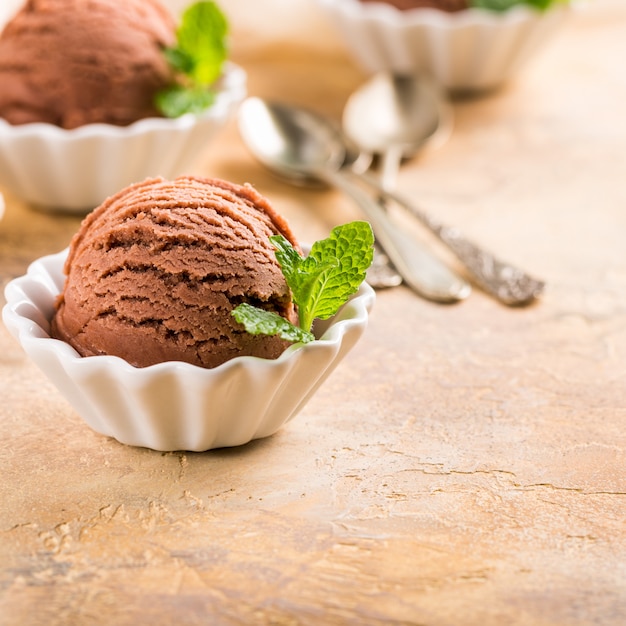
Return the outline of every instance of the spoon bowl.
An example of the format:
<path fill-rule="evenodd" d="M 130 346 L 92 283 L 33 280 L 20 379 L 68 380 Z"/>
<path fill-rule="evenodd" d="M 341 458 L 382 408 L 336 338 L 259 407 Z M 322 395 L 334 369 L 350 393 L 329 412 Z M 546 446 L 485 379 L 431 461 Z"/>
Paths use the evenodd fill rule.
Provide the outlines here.
<path fill-rule="evenodd" d="M 240 106 L 239 129 L 245 143 L 258 160 L 269 169 L 290 182 L 304 186 L 326 184 L 319 174 L 320 167 L 339 168 L 345 160 L 346 154 L 337 130 L 319 120 L 307 111 L 279 103 L 268 103 L 258 98 L 249 98 Z"/>
<path fill-rule="evenodd" d="M 453 123 L 452 109 L 441 88 L 428 77 L 419 75 L 407 76 L 380 73 L 373 76 L 350 96 L 344 108 L 342 123 L 345 134 L 363 150 L 382 155 L 382 183 L 389 189 L 393 184 L 402 159 L 413 156 L 423 148 L 440 146 L 449 138 Z"/>
<path fill-rule="evenodd" d="M 411 156 L 428 144 L 438 145 L 447 139 L 451 131 L 452 119 L 451 108 L 441 89 L 427 76 L 404 76 L 381 73 L 373 76 L 349 97 L 344 108 L 343 119 L 343 128 L 350 138 L 364 149 L 373 152 L 384 152 L 390 145 L 401 145 L 404 156 Z"/>
<path fill-rule="evenodd" d="M 361 150 L 357 144 L 343 133 L 339 126 L 308 111 L 280 103 L 273 102 L 270 107 L 263 100 L 256 98 L 248 98 L 242 106 L 245 110 L 239 117 L 239 127 L 245 142 L 261 163 L 288 182 L 298 185 L 315 187 L 328 186 L 328 183 L 309 171 L 312 165 L 326 164 L 332 167 L 346 167 L 358 173 L 365 172 L 370 166 L 372 159 L 371 153 Z M 310 141 L 313 136 L 316 140 Z"/>

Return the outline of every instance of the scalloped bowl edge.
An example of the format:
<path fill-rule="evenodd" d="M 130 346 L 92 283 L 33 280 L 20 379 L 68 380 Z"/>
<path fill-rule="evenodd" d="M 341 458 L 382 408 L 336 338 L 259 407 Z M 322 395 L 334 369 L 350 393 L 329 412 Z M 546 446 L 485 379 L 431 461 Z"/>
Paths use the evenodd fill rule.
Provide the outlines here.
<path fill-rule="evenodd" d="M 124 127 L 104 124 L 91 124 L 69 130 L 62 129 L 51 124 L 35 123 L 13 126 L 0 118 L 0 184 L 19 198 L 38 207 L 77 213 L 85 213 L 97 206 L 106 198 L 132 183 L 154 176 L 173 178 L 190 168 L 217 132 L 228 120 L 247 93 L 247 73 L 234 63 L 228 63 L 213 105 L 202 115 L 187 114 L 177 118 L 146 118 Z"/>
<path fill-rule="evenodd" d="M 240 445 L 272 434 L 297 414 L 364 333 L 375 298 L 374 290 L 366 282 L 333 318 L 324 322 L 316 329 L 319 339 L 308 344 L 294 344 L 275 360 L 247 356 L 235 358 L 213 369 L 206 369 L 183 362 L 167 362 L 143 368 L 137 368 L 114 356 L 81 357 L 70 345 L 49 336 L 49 322 L 64 281 L 62 268 L 68 249 L 33 262 L 25 275 L 9 282 L 5 289 L 6 303 L 2 312 L 4 324 L 29 356 L 92 429 L 126 444 L 164 451 L 182 450 L 199 451 Z"/>
<path fill-rule="evenodd" d="M 560 5 L 541 11 L 525 6 L 518 6 L 501 13 L 476 8 L 450 13 L 434 9 L 415 9 L 403 11 L 384 3 L 362 3 L 357 0 L 316 0 L 341 36 L 347 49 L 358 65 L 368 73 L 391 71 L 398 73 L 428 73 L 443 86 L 453 91 L 484 91 L 498 87 L 515 74 L 547 41 L 570 12 L 571 5 Z"/>

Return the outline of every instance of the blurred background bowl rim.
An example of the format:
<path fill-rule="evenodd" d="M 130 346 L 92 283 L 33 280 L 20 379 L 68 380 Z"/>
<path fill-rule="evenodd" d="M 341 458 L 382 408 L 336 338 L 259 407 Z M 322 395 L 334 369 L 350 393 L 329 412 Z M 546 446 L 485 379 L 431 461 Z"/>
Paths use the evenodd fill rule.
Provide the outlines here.
<path fill-rule="evenodd" d="M 528 5 L 517 5 L 505 11 L 499 12 L 481 8 L 472 7 L 455 12 L 448 12 L 434 8 L 416 8 L 405 10 L 401 10 L 390 4 L 383 2 L 369 2 L 365 3 L 358 0 L 316 0 L 322 5 L 333 11 L 339 11 L 356 19 L 371 21 L 380 21 L 402 29 L 408 29 L 418 26 L 426 25 L 452 29 L 457 29 L 480 24 L 484 25 L 520 22 L 541 17 L 546 13 L 560 10 L 564 11 L 571 7 L 571 2 L 559 3 L 544 10 L 538 9 Z"/>

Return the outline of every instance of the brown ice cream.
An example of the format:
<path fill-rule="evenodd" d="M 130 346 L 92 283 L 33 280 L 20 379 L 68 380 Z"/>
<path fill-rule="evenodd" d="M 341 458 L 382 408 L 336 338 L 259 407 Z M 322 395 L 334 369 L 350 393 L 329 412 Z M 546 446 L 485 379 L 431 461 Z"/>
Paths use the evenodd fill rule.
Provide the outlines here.
<path fill-rule="evenodd" d="M 27 0 L 26 4 L 8 24 L 0 35 L 0 116 L 13 125 L 44 121 L 67 129 L 98 122 L 120 125 L 127 125 L 141 118 L 159 115 L 153 104 L 155 94 L 173 81 L 173 76 L 162 54 L 162 48 L 175 43 L 175 24 L 171 15 L 155 0 Z"/>
<path fill-rule="evenodd" d="M 361 0 L 360 2 L 369 3 L 373 2 L 390 4 L 401 10 L 408 10 L 418 8 L 433 8 L 449 12 L 454 12 L 467 9 L 469 5 L 468 0 Z"/>
<path fill-rule="evenodd" d="M 178 360 L 212 368 L 236 356 L 249 355 L 271 358 L 279 356 L 288 344 L 276 337 L 250 335 L 232 317 L 231 310 L 243 301 L 274 311 L 297 324 L 297 319 L 290 293 L 276 259 L 270 236 L 281 233 L 297 248 L 297 243 L 287 224 L 261 195 L 248 185 L 242 186 L 220 180 L 186 176 L 170 181 L 159 178 L 132 185 L 110 198 L 86 217 L 71 243 L 65 267 L 67 279 L 52 325 L 52 335 L 69 343 L 83 356 L 108 354 L 119 356 L 138 368 L 165 361 Z"/>

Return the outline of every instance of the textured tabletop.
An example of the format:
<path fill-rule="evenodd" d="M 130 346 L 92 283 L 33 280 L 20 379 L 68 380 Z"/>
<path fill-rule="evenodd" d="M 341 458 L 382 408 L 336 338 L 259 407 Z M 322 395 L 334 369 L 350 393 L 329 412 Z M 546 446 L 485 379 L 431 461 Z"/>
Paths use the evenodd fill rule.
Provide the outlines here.
<path fill-rule="evenodd" d="M 481 97 L 454 100 L 455 128 L 449 142 L 404 164 L 398 186 L 437 218 L 459 227 L 479 243 L 547 281 L 545 296 L 534 307 L 507 309 L 477 290 L 465 303 L 449 306 L 427 302 L 403 287 L 379 292 L 367 333 L 296 419 L 272 437 L 238 448 L 199 453 L 162 453 L 125 446 L 89 430 L 0 323 L 0 622 L 3 626 L 215 624 L 493 626 L 509 625 L 616 626 L 626 623 L 626 41 L 626 9 L 621 2 L 597 2 L 576 13 L 545 50 L 506 89 Z M 257 48 L 235 29 L 233 58 L 249 72 L 249 92 L 297 101 L 338 118 L 347 96 L 364 78 L 340 48 L 265 42 Z M 255 185 L 288 219 L 301 241 L 313 241 L 334 226 L 360 215 L 337 191 L 292 188 L 267 174 L 245 151 L 233 120 L 197 164 L 197 172 Z M 6 212 L 0 224 L 0 283 L 22 274 L 30 261 L 66 246 L 80 218 L 39 212 L 6 193 Z"/>

